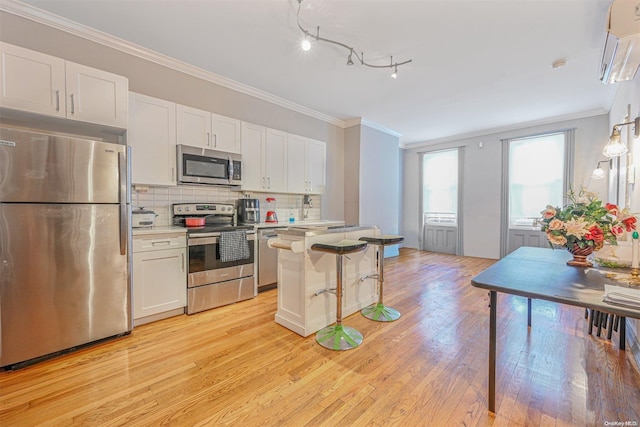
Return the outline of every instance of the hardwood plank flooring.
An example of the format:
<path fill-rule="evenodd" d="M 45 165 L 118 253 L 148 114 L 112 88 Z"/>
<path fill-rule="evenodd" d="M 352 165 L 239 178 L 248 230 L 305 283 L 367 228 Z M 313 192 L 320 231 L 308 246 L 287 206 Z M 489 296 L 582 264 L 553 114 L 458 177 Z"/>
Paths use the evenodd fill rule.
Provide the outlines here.
<path fill-rule="evenodd" d="M 264 426 L 368 426 L 387 425 L 418 426 L 601 426 L 616 422 L 640 423 L 640 374 L 629 355 L 617 349 L 617 333 L 612 341 L 588 335 L 583 309 L 534 300 L 532 328 L 526 328 L 526 298 L 499 295 L 496 415 L 487 412 L 488 317 L 488 293 L 470 285 L 470 279 L 495 261 L 403 249 L 399 257 L 385 261 L 385 302 L 402 313 L 402 317 L 394 323 L 372 322 L 355 313 L 343 322 L 360 330 L 366 338 L 359 348 L 345 352 L 333 352 L 316 345 L 313 336 L 304 338 L 274 323 L 277 290 L 266 291 L 254 299 L 191 316 L 179 316 L 135 328 L 130 336 L 102 343 L 19 370 L 0 372 L 0 426 L 120 426 L 191 426 L 220 425 Z"/>

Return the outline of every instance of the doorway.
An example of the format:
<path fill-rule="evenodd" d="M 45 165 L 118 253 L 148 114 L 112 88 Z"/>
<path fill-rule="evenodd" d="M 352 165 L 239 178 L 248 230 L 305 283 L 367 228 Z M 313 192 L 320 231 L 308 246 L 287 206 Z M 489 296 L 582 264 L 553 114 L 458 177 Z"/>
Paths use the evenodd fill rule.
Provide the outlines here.
<path fill-rule="evenodd" d="M 462 244 L 462 233 L 460 216 L 462 200 L 460 184 L 462 168 L 462 148 L 445 150 L 421 153 L 421 220 L 420 248 L 424 250 L 441 253 L 461 255 L 463 251 Z"/>

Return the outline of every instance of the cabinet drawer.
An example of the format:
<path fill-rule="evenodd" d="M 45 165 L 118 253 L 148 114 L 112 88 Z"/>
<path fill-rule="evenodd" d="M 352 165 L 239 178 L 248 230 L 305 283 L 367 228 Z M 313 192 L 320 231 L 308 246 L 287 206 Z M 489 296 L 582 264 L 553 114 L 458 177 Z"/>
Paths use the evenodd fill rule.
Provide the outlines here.
<path fill-rule="evenodd" d="M 166 234 L 157 234 L 159 235 L 141 236 L 135 236 L 133 239 L 133 253 L 140 252 L 162 250 L 176 248 L 186 248 L 186 235 Z"/>

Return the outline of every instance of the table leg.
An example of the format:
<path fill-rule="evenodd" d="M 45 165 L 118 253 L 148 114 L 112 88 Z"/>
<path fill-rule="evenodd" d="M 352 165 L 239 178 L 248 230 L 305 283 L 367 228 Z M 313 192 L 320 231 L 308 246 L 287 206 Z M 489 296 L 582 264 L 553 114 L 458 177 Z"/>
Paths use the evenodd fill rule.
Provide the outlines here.
<path fill-rule="evenodd" d="M 621 316 L 620 318 L 620 322 L 619 343 L 619 349 L 624 351 L 625 349 L 626 351 L 626 318 Z"/>
<path fill-rule="evenodd" d="M 490 301 L 490 322 L 489 345 L 489 367 L 488 390 L 488 410 L 495 413 L 495 391 L 496 369 L 496 340 L 497 318 L 497 291 L 489 291 Z"/>
<path fill-rule="evenodd" d="M 531 327 L 531 314 L 532 302 L 531 298 L 528 298 L 528 317 L 527 315 L 528 322 L 528 326 Z"/>

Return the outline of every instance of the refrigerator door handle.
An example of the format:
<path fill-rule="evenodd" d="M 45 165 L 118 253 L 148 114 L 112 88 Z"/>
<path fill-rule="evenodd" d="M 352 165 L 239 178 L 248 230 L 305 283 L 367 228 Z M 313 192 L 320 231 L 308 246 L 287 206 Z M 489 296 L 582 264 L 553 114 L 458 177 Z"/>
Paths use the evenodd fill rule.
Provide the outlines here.
<path fill-rule="evenodd" d="M 119 179 L 119 192 L 120 234 L 120 251 L 121 255 L 126 255 L 127 249 L 127 164 L 125 154 L 124 152 L 119 152 L 118 155 Z"/>

